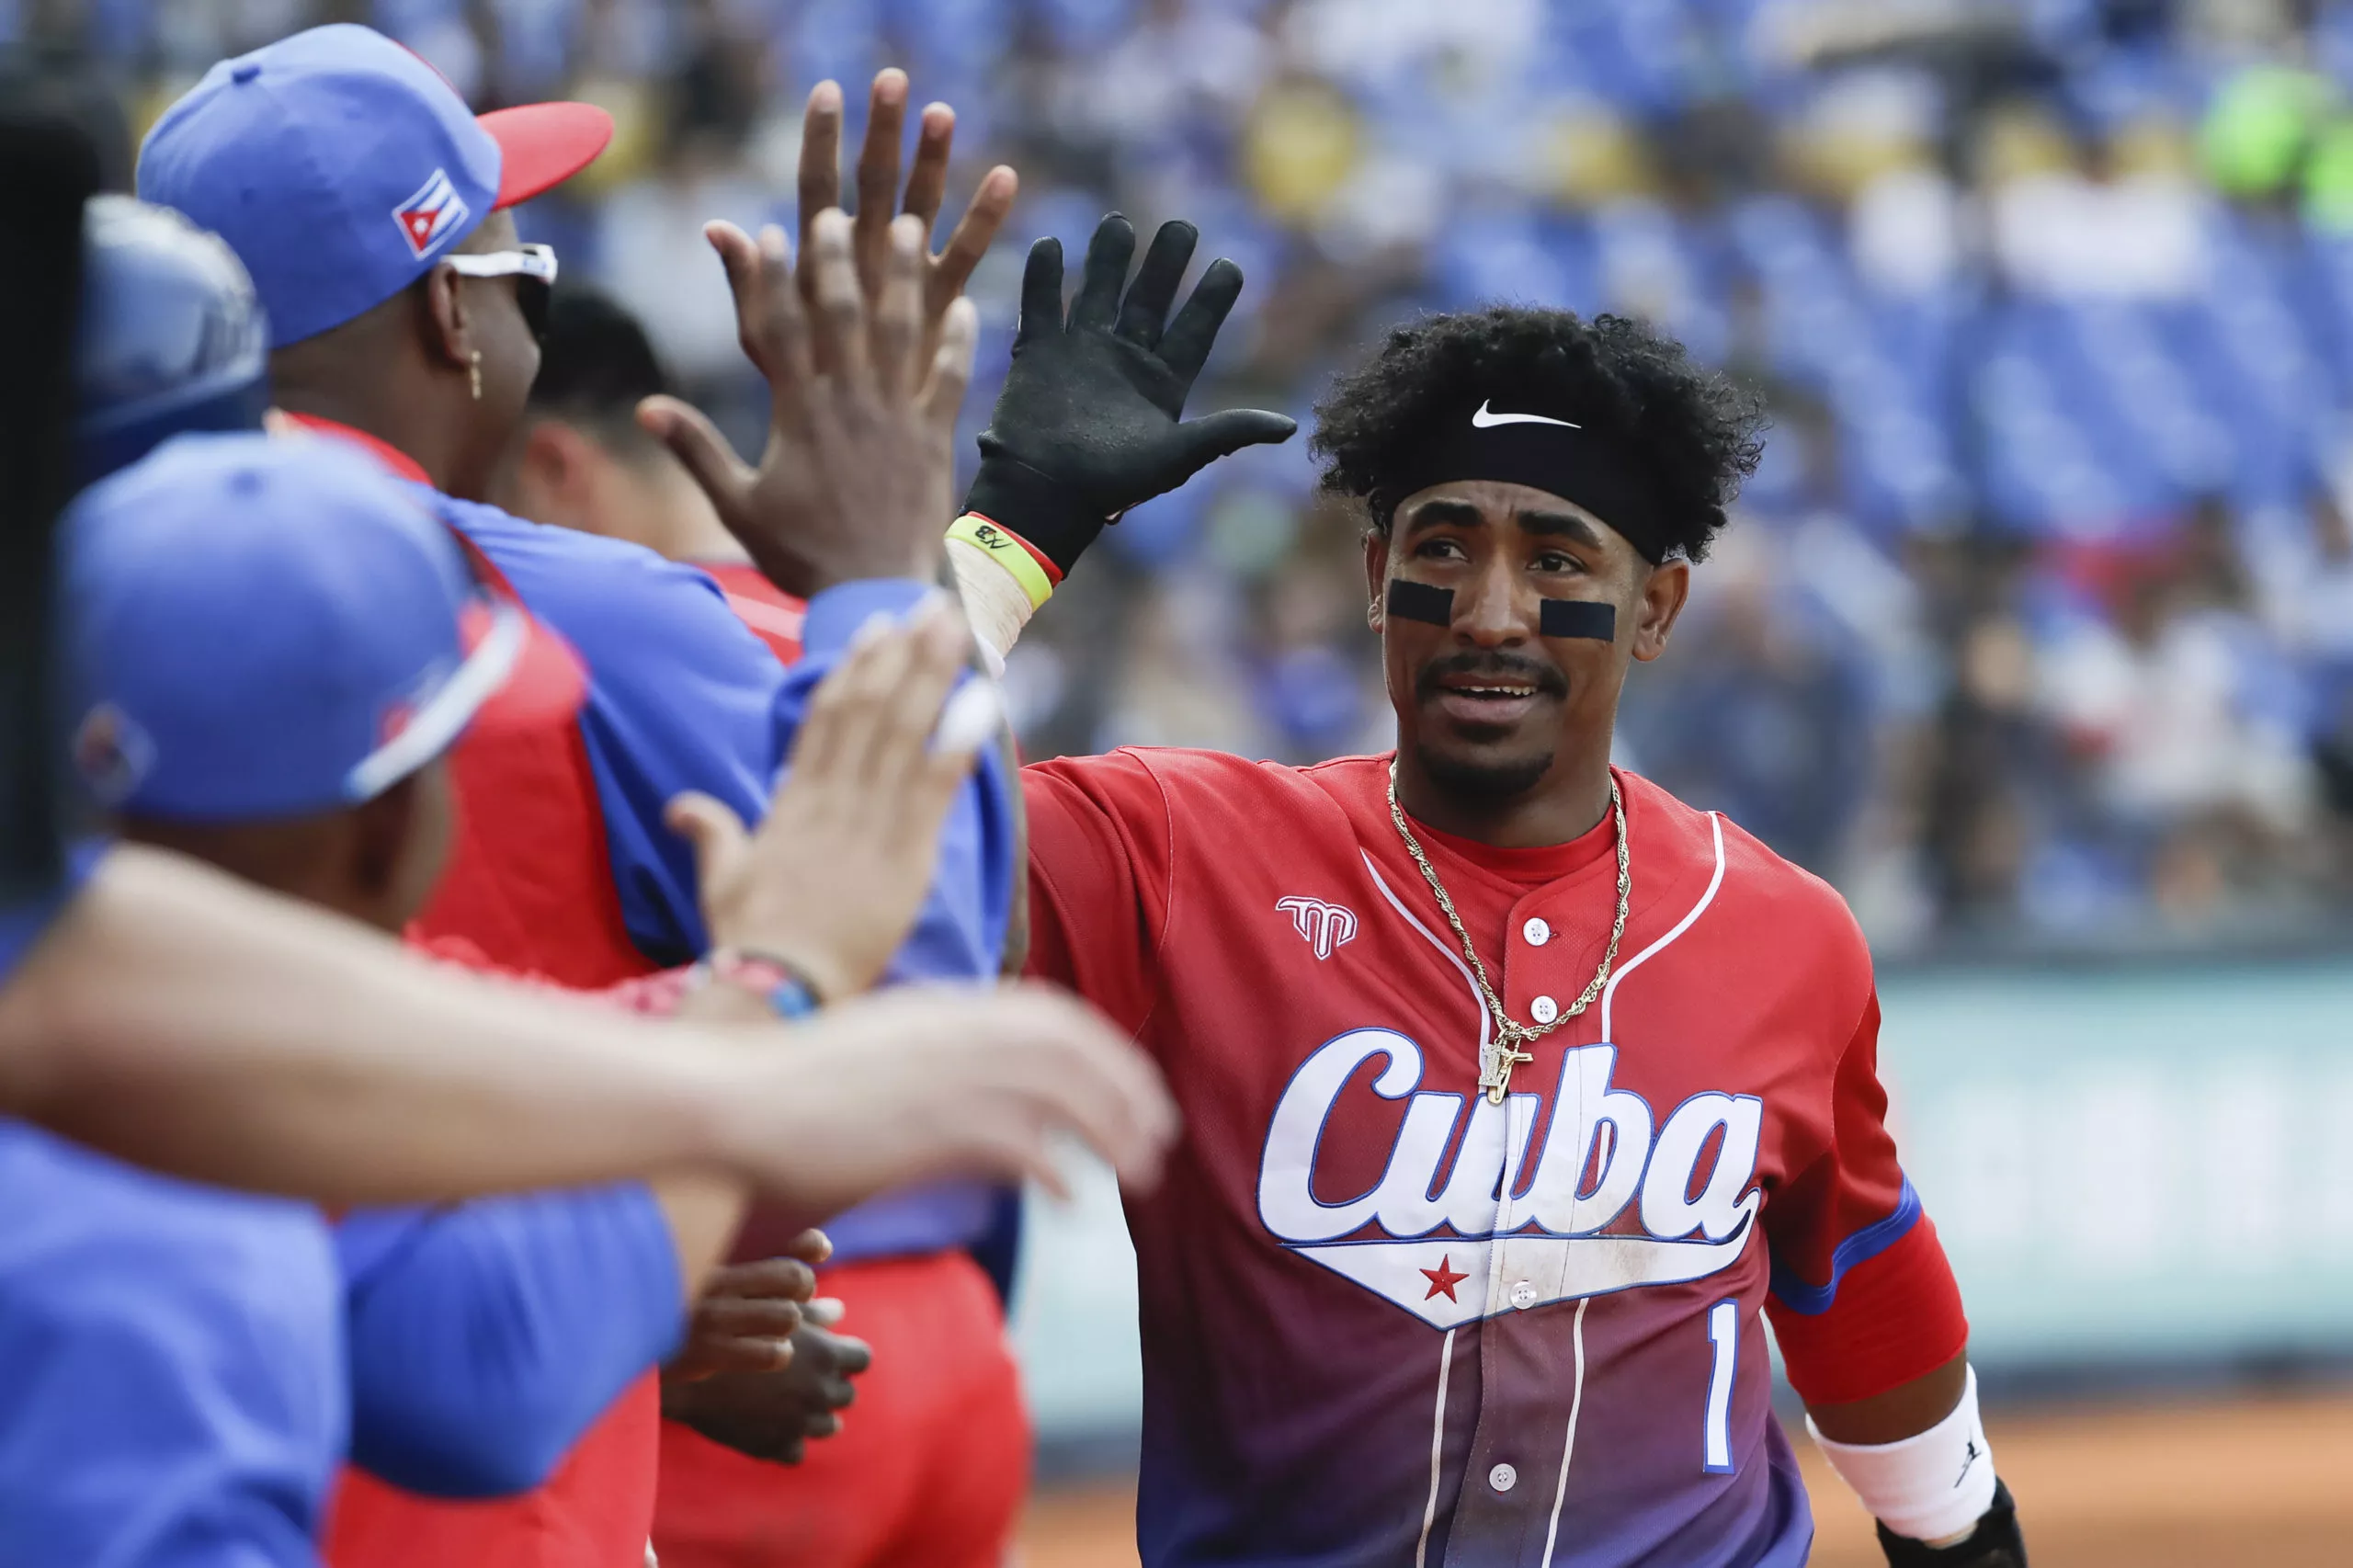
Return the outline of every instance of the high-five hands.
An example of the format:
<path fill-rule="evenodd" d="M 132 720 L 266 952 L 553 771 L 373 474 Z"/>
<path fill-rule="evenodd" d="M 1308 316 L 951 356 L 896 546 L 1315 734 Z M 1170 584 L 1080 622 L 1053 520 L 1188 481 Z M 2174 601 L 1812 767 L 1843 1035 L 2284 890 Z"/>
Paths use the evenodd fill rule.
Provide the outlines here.
<path fill-rule="evenodd" d="M 1286 440 L 1297 430 L 1294 420 L 1265 410 L 1228 410 L 1181 424 L 1184 404 L 1244 284 L 1241 270 L 1229 259 L 1213 261 L 1172 322 L 1167 315 L 1199 237 L 1192 224 L 1173 221 L 1159 229 L 1131 287 L 1125 287 L 1136 235 L 1128 220 L 1116 213 L 1105 217 L 1090 242 L 1079 290 L 1065 317 L 1063 303 L 1063 258 L 1058 239 L 1040 239 L 1029 252 L 1012 368 L 980 443 L 983 460 L 965 507 L 1017 532 L 1066 571 L 1106 524 L 1130 506 L 1177 487 L 1209 463 L 1249 445 Z"/>
<path fill-rule="evenodd" d="M 954 424 L 971 373 L 978 329 L 971 302 L 955 300 L 944 314 L 937 350 L 924 358 L 923 226 L 920 218 L 901 215 L 890 224 L 881 288 L 870 309 L 858 280 L 849 218 L 830 209 L 816 215 L 798 278 L 782 232 L 771 225 L 755 241 L 731 223 L 712 222 L 705 230 L 733 290 L 741 346 L 770 387 L 772 409 L 767 449 L 756 470 L 742 462 L 706 419 L 675 398 L 650 398 L 639 409 L 640 423 L 671 448 L 710 497 L 720 517 L 769 579 L 790 592 L 809 596 L 843 581 L 879 577 L 937 578 L 943 517 L 952 515 Z"/>
<path fill-rule="evenodd" d="M 900 195 L 901 141 L 909 92 L 905 74 L 892 68 L 875 77 L 857 176 L 858 212 L 854 223 L 842 219 L 840 157 L 844 100 L 836 83 L 820 83 L 807 102 L 799 176 L 800 266 L 795 270 L 780 232 L 764 232 L 756 243 L 729 223 L 706 228 L 735 296 L 740 343 L 770 386 L 775 411 L 767 454 L 756 471 L 744 464 L 704 415 L 674 397 L 648 398 L 639 420 L 681 459 L 767 575 L 780 586 L 804 596 L 859 576 L 936 575 L 943 520 L 952 515 L 953 421 L 968 379 L 975 325 L 961 292 L 1011 208 L 1018 182 L 1007 165 L 990 169 L 940 253 L 927 248 L 945 195 L 955 115 L 944 103 L 923 109 L 915 160 Z M 858 367 L 871 369 L 886 405 L 905 393 L 902 413 L 943 417 L 946 426 L 904 432 L 901 446 L 924 446 L 924 460 L 904 471 L 892 500 L 911 506 L 919 488 L 928 507 L 918 527 L 855 508 L 879 502 L 874 489 L 827 484 L 803 470 L 807 454 L 835 433 L 824 418 L 786 423 L 785 380 L 804 409 L 858 395 Z M 898 462 L 871 439 L 854 451 L 834 444 L 848 472 L 881 482 Z M 787 346 L 796 335 L 811 347 L 801 358 Z M 780 297 L 792 292 L 797 314 Z"/>
<path fill-rule="evenodd" d="M 921 112 L 917 147 L 902 199 L 899 193 L 902 134 L 909 96 L 906 74 L 891 67 L 878 74 L 871 85 L 866 131 L 857 167 L 857 208 L 852 242 L 861 285 L 870 300 L 879 299 L 884 278 L 893 209 L 916 217 L 930 234 L 944 199 L 955 123 L 954 112 L 946 103 L 932 103 Z M 987 172 L 941 253 L 926 256 L 922 276 L 927 345 L 935 343 L 949 304 L 960 296 L 974 268 L 992 244 L 1017 193 L 1017 178 L 1012 167 L 999 164 Z M 806 108 L 797 181 L 801 249 L 807 251 L 816 213 L 843 207 L 839 158 L 843 124 L 843 93 L 829 80 L 813 89 Z"/>

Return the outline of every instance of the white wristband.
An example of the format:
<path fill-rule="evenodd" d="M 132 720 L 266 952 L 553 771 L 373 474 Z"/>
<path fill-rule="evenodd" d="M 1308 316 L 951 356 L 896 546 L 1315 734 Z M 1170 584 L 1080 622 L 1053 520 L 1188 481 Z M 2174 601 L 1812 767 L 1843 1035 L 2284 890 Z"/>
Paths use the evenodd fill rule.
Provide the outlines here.
<path fill-rule="evenodd" d="M 1827 1440 L 1808 1416 L 1808 1429 L 1834 1471 L 1852 1488 L 1873 1516 L 1897 1535 L 1937 1544 L 1966 1535 L 1993 1504 L 1996 1478 L 1979 1414 L 1974 1368 L 1967 1369 L 1964 1392 L 1954 1410 L 1938 1425 L 1913 1437 L 1883 1445 L 1848 1445 Z"/>
<path fill-rule="evenodd" d="M 987 552 L 959 538 L 946 540 L 949 558 L 954 567 L 968 619 L 985 648 L 1000 659 L 1009 652 L 1035 608 L 1029 594 L 1019 582 Z"/>

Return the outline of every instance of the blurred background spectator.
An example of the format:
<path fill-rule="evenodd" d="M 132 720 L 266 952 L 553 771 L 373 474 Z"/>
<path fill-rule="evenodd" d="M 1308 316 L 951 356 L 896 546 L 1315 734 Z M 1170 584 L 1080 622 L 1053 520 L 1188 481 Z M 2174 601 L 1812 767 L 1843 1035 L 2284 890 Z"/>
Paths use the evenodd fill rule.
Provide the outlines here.
<path fill-rule="evenodd" d="M 1025 182 L 1008 233 L 1081 246 L 1101 210 L 1192 219 L 1251 281 L 1199 400 L 1304 411 L 1328 373 L 1400 315 L 1498 297 L 1642 313 L 1771 396 L 1779 431 L 1667 660 L 1638 672 L 1620 743 L 1623 759 L 1698 804 L 1719 807 L 1846 890 L 1882 952 L 2329 943 L 2353 935 L 2353 3 L 2336 0 L 7 0 L 0 34 L 72 36 L 110 62 L 139 121 L 218 57 L 321 19 L 368 19 L 426 56 L 481 108 L 563 94 L 604 104 L 621 127 L 610 154 L 522 220 L 648 322 L 683 385 L 750 448 L 763 415 L 700 221 L 790 219 L 800 107 L 809 85 L 906 64 L 918 97 L 957 107 L 961 176 L 1009 160 Z M 1050 605 L 1015 655 L 1008 685 L 1032 753 L 1140 743 L 1207 744 L 1298 761 L 1387 744 L 1352 520 L 1311 497 L 1312 467 L 1298 443 L 1248 453 L 1126 518 L 1087 567 L 1089 591 Z M 1022 247 L 1006 244 L 973 281 L 987 328 L 974 430 L 1006 358 Z"/>

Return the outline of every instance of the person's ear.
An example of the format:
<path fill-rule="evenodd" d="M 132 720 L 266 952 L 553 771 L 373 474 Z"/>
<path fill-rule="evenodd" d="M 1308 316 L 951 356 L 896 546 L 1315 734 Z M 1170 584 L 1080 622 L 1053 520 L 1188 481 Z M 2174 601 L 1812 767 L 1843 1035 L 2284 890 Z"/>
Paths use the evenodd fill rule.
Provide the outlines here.
<path fill-rule="evenodd" d="M 1382 633 L 1385 627 L 1384 589 L 1390 546 L 1389 537 L 1377 528 L 1368 528 L 1363 537 L 1364 562 L 1369 599 L 1367 617 L 1369 626 L 1376 635 Z"/>
<path fill-rule="evenodd" d="M 452 267 L 436 265 L 419 283 L 423 307 L 419 313 L 419 324 L 428 363 L 464 371 L 472 364 L 477 348 L 462 278 Z"/>
<path fill-rule="evenodd" d="M 1647 662 L 1656 658 L 1665 650 L 1672 627 L 1688 599 L 1690 583 L 1689 562 L 1676 558 L 1651 569 L 1635 608 L 1637 619 L 1631 651 L 1634 660 Z"/>
<path fill-rule="evenodd" d="M 591 486 L 594 449 L 588 438 L 563 420 L 549 417 L 530 420 L 518 444 L 516 460 L 517 509 L 537 521 L 580 527 L 578 517 L 585 506 L 585 493 Z"/>

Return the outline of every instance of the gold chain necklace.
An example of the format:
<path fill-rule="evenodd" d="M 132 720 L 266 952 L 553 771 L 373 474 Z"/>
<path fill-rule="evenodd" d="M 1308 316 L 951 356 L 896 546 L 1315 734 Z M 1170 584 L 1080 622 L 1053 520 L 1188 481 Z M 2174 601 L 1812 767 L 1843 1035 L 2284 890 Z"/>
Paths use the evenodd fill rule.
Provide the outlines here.
<path fill-rule="evenodd" d="M 1599 967 L 1581 995 L 1552 1020 L 1540 1026 L 1524 1026 L 1510 1017 L 1492 985 L 1486 971 L 1448 892 L 1408 824 L 1398 800 L 1395 763 L 1392 759 L 1388 780 L 1388 802 L 1392 821 L 1461 946 L 1494 1024 L 1495 1039 L 1483 1055 L 1479 1085 L 1491 1105 L 1504 1104 L 1515 1066 L 1534 1059 L 1519 1047 L 1540 1039 L 1585 1012 L 1608 983 L 1629 916 L 1631 888 L 1630 853 L 1622 799 L 1614 776 L 1610 779 L 1610 799 L 1616 842 L 1617 897 L 1612 931 Z"/>

